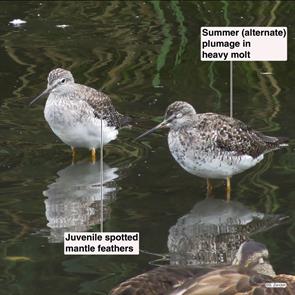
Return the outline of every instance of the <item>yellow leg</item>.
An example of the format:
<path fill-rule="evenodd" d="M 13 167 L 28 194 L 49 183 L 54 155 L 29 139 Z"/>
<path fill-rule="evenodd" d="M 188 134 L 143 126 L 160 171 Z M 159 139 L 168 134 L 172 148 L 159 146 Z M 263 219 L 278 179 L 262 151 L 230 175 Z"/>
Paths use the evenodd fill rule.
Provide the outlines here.
<path fill-rule="evenodd" d="M 76 158 L 77 154 L 76 156 L 76 151 L 75 147 L 71 147 L 72 153 L 72 162 L 73 164 L 76 162 Z"/>
<path fill-rule="evenodd" d="M 227 177 L 226 182 L 226 193 L 227 201 L 230 201 L 231 197 L 231 186 L 230 177 Z"/>
<path fill-rule="evenodd" d="M 207 196 L 211 196 L 212 195 L 213 187 L 213 186 L 209 178 L 207 178 Z"/>
<path fill-rule="evenodd" d="M 95 163 L 96 161 L 96 150 L 97 149 L 93 148 L 91 150 L 91 159 L 92 163 Z"/>

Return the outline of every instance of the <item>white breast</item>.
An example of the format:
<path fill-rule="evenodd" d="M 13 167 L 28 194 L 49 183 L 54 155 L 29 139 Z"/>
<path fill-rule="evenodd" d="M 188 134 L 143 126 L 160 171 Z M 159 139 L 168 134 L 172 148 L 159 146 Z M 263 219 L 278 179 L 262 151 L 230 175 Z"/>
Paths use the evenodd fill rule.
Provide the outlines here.
<path fill-rule="evenodd" d="M 46 103 L 44 114 L 45 118 L 53 132 L 66 144 L 73 147 L 78 147 L 91 149 L 100 147 L 101 143 L 101 120 L 95 117 L 92 109 L 88 109 L 86 103 L 82 101 L 78 101 L 74 105 L 65 100 L 57 99 L 52 95 L 50 95 Z M 103 119 L 103 145 L 106 144 L 117 137 L 119 131 L 114 127 L 108 126 L 106 121 Z"/>
<path fill-rule="evenodd" d="M 225 179 L 225 178 L 242 172 L 254 166 L 263 159 L 263 154 L 256 158 L 254 158 L 248 155 L 237 156 L 232 152 L 226 152 L 220 153 L 218 149 L 212 152 L 212 150 L 203 150 L 197 145 L 184 146 L 175 133 L 173 135 L 169 131 L 168 139 L 168 143 L 171 154 L 183 169 L 192 174 L 200 177 L 207 178 Z"/>

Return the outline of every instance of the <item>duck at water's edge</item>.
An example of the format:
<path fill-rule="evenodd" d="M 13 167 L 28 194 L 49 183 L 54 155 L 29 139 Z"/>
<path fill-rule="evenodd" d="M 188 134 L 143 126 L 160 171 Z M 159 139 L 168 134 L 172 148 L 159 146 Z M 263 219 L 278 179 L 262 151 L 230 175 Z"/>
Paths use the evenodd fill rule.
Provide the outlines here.
<path fill-rule="evenodd" d="M 268 251 L 264 245 L 252 240 L 250 240 L 243 243 L 240 247 L 233 261 L 231 266 L 213 269 L 207 268 L 203 269 L 199 267 L 187 266 L 168 266 L 160 267 L 132 278 L 122 283 L 111 291 L 108 295 L 208 295 L 295 295 L 295 276 L 289 275 L 276 275 L 269 261 L 269 255 Z M 283 283 L 286 288 L 268 288 L 274 283 Z"/>

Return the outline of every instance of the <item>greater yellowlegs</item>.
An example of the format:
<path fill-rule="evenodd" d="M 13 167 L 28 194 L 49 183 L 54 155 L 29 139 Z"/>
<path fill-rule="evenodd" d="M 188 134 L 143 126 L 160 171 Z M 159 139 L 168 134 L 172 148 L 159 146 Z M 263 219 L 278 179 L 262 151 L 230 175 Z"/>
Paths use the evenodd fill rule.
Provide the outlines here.
<path fill-rule="evenodd" d="M 129 118 L 117 112 L 112 104 L 110 97 L 103 93 L 87 86 L 75 83 L 74 79 L 71 72 L 62 68 L 58 68 L 51 71 L 48 76 L 48 83 L 46 89 L 29 104 L 32 104 L 41 97 L 49 94 L 44 111 L 45 118 L 53 132 L 66 144 L 71 146 L 73 159 L 75 159 L 75 148 L 88 148 L 91 152 L 92 161 L 96 161 L 96 150 L 101 144 L 101 129 L 103 130 L 102 135 L 103 140 L 102 145 L 106 144 L 117 137 L 119 128 L 125 125 L 129 124 Z M 101 116 L 102 118 L 102 129 L 101 126 Z"/>
<path fill-rule="evenodd" d="M 213 189 L 209 179 L 227 179 L 227 198 L 230 199 L 230 177 L 254 166 L 261 161 L 266 153 L 280 148 L 287 145 L 287 139 L 267 136 L 250 128 L 242 122 L 236 119 L 218 114 L 210 113 L 203 113 L 197 114 L 194 108 L 188 103 L 181 101 L 176 101 L 167 108 L 164 119 L 161 123 L 136 138 L 138 139 L 160 128 L 167 127 L 170 129 L 168 136 L 168 143 L 170 151 L 175 160 L 187 171 L 192 174 L 200 177 L 207 178 L 207 187 L 209 192 Z"/>

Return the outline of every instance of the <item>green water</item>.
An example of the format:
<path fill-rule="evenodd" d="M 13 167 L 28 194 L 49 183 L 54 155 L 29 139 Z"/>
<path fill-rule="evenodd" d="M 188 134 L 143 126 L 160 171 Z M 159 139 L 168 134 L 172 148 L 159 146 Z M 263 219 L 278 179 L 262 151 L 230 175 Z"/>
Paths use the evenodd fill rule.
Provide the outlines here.
<path fill-rule="evenodd" d="M 44 101 L 31 108 L 27 107 L 32 98 L 45 89 L 48 72 L 56 67 L 63 67 L 72 71 L 77 82 L 105 91 L 120 112 L 134 117 L 138 123 L 131 129 L 122 130 L 118 139 L 105 147 L 106 196 L 104 212 L 104 231 L 139 231 L 141 235 L 140 249 L 163 254 L 168 252 L 167 244 L 169 229 L 177 223 L 178 218 L 188 214 L 194 206 L 205 198 L 206 182 L 183 171 L 169 154 L 164 131 L 148 137 L 141 143 L 133 143 L 132 139 L 158 122 L 169 104 L 179 98 L 192 103 L 199 112 L 229 113 L 229 62 L 201 62 L 199 56 L 199 34 L 201 26 L 288 26 L 288 62 L 234 62 L 234 116 L 271 135 L 282 135 L 294 138 L 295 112 L 294 93 L 295 6 L 293 1 L 255 1 L 137 2 L 0 2 L 0 100 L 1 104 L 0 117 L 0 183 L 0 294 L 107 294 L 111 288 L 121 281 L 151 268 L 150 262 L 155 256 L 144 254 L 137 256 L 63 256 L 62 228 L 81 230 L 100 230 L 99 189 L 87 186 L 99 179 L 98 166 L 90 166 L 87 151 L 79 150 L 79 163 L 72 167 L 70 149 L 59 141 L 50 130 L 43 117 Z M 265 244 L 271 254 L 271 262 L 277 272 L 295 273 L 295 201 L 295 151 L 291 141 L 291 147 L 267 156 L 265 160 L 254 168 L 233 178 L 233 198 L 251 210 L 266 213 L 289 215 L 289 222 L 252 237 Z M 224 199 L 224 184 L 216 181 L 215 197 Z M 19 27 L 10 26 L 9 21 L 16 18 L 25 19 L 27 23 Z M 68 23 L 65 29 L 55 26 Z"/>

